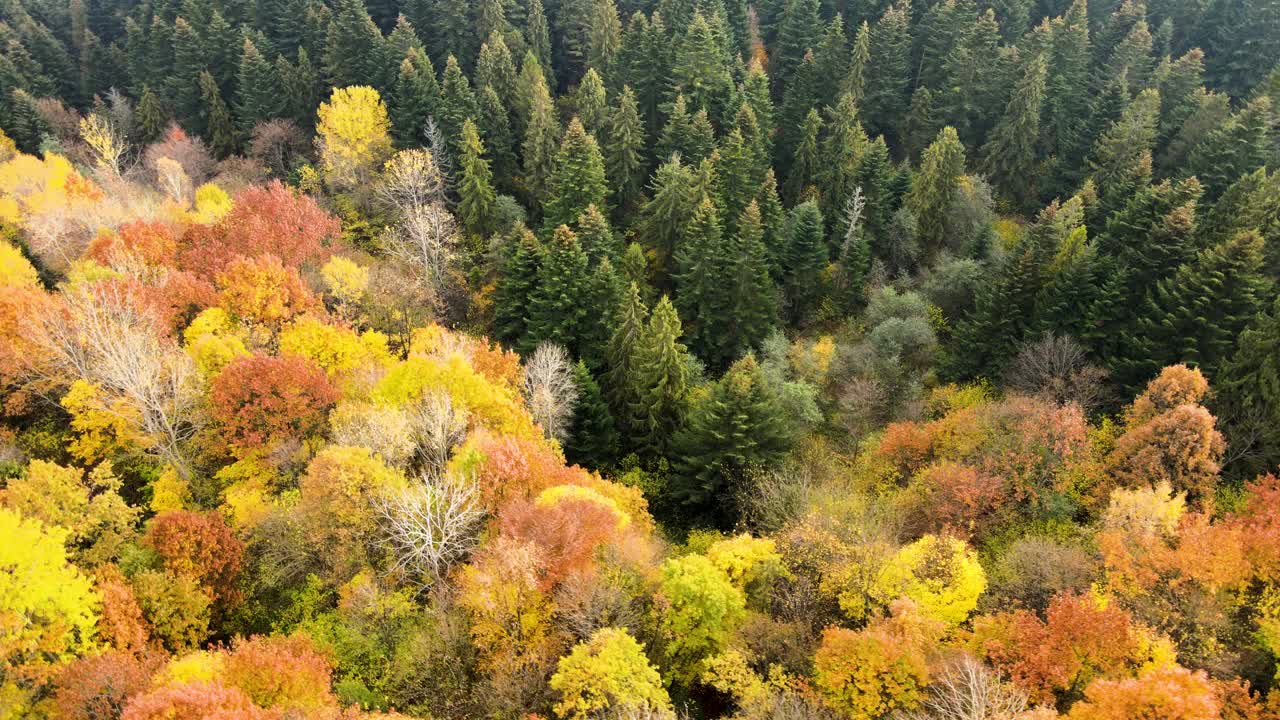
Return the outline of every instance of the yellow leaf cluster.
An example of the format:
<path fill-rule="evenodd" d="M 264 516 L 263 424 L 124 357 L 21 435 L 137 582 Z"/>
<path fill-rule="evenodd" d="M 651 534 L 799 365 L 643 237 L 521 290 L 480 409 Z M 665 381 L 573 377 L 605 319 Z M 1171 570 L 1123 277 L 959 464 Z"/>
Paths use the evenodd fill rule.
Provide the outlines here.
<path fill-rule="evenodd" d="M 34 286 L 39 282 L 38 273 L 28 260 L 24 257 L 19 249 L 8 243 L 0 241 L 0 288 L 7 287 L 27 287 Z"/>
<path fill-rule="evenodd" d="M 323 165 L 327 181 L 337 187 L 348 187 L 358 183 L 381 166 L 393 150 L 389 134 L 390 124 L 386 107 L 377 91 L 371 87 L 353 86 L 334 90 L 329 100 L 321 104 L 318 111 L 317 133 L 320 138 Z"/>

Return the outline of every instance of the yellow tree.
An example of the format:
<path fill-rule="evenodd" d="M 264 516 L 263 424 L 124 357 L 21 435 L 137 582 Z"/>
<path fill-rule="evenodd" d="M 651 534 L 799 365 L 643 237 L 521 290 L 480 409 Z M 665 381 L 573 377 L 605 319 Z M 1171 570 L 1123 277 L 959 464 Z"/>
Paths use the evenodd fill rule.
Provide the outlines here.
<path fill-rule="evenodd" d="M 376 90 L 365 85 L 334 89 L 329 101 L 322 103 L 318 109 L 317 140 L 327 181 L 331 186 L 341 189 L 351 188 L 370 181 L 392 152 L 392 142 L 389 134 L 390 124 L 386 107 Z"/>
<path fill-rule="evenodd" d="M 557 715 L 563 718 L 590 718 L 610 709 L 667 709 L 671 704 L 658 672 L 649 662 L 642 646 L 623 628 L 604 628 L 595 632 L 589 640 L 576 645 L 570 653 L 559 660 L 557 671 L 550 680 L 551 688 L 560 693 L 562 699 L 554 708 Z"/>

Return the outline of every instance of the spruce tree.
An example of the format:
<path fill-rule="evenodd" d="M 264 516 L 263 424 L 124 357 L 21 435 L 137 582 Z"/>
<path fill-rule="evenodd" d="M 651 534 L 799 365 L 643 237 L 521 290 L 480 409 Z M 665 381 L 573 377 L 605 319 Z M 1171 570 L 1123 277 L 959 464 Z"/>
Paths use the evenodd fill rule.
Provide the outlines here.
<path fill-rule="evenodd" d="M 141 140 L 145 142 L 155 141 L 163 133 L 169 122 L 169 116 L 157 97 L 151 90 L 150 85 L 144 85 L 142 94 L 139 100 L 137 108 L 137 117 L 138 125 L 141 131 Z"/>
<path fill-rule="evenodd" d="M 727 235 L 732 235 L 736 230 L 736 224 L 742 212 L 753 200 L 758 189 L 758 181 L 754 179 L 754 160 L 751 150 L 745 142 L 740 131 L 734 128 L 722 140 L 715 156 L 716 200 L 717 206 L 721 211 L 722 225 Z"/>
<path fill-rule="evenodd" d="M 822 124 L 821 119 L 816 109 L 810 109 L 800 130 L 799 142 L 796 147 L 787 180 L 785 191 L 790 201 L 797 202 L 802 199 L 807 188 L 814 186 L 818 177 L 820 168 L 824 163 L 820 160 L 818 139 Z"/>
<path fill-rule="evenodd" d="M 519 224 L 512 232 L 505 245 L 505 256 L 498 278 L 495 291 L 493 325 L 496 337 L 506 345 L 514 346 L 522 340 L 527 333 L 530 306 L 529 301 L 537 284 L 544 255 L 543 249 L 535 236 L 523 224 Z"/>
<path fill-rule="evenodd" d="M 467 232 L 480 236 L 486 235 L 493 230 L 493 207 L 496 199 L 489 162 L 484 156 L 485 150 L 476 126 L 470 119 L 466 119 L 462 127 L 459 156 L 461 175 L 458 187 L 459 199 L 458 211 L 462 226 Z"/>
<path fill-rule="evenodd" d="M 517 171 L 517 162 L 514 150 L 514 141 L 511 131 L 509 113 L 492 86 L 486 85 L 481 91 L 479 100 L 480 108 L 480 117 L 479 126 L 490 155 L 497 185 L 506 190 L 512 189 L 512 181 Z"/>
<path fill-rule="evenodd" d="M 842 83 L 841 88 L 842 94 L 849 94 L 856 105 L 862 103 L 866 92 L 866 81 L 871 58 L 871 32 L 869 23 L 864 20 L 859 27 L 854 40 L 848 73 Z"/>
<path fill-rule="evenodd" d="M 637 239 L 656 253 L 659 270 L 665 272 L 669 270 L 679 231 L 692 215 L 700 198 L 694 192 L 694 173 L 676 157 L 672 157 L 655 172 L 649 201 L 643 207 L 637 229 Z"/>
<path fill-rule="evenodd" d="M 1151 153 L 1156 137 L 1156 126 L 1159 114 L 1159 96 L 1157 90 L 1149 89 L 1139 94 L 1123 113 L 1097 141 L 1088 161 L 1098 196 L 1098 215 L 1105 218 L 1120 208 L 1128 197 L 1148 184 L 1151 178 Z"/>
<path fill-rule="evenodd" d="M 719 344 L 722 349 L 716 361 L 719 366 L 741 356 L 746 351 L 760 347 L 767 336 L 775 329 L 778 319 L 778 300 L 776 288 L 770 276 L 769 260 L 764 242 L 764 226 L 758 203 L 753 200 L 743 211 L 735 224 L 736 232 L 729 240 L 726 250 L 725 265 L 725 277 L 727 301 L 721 321 L 722 329 Z"/>
<path fill-rule="evenodd" d="M 234 153 L 239 144 L 230 113 L 222 97 L 216 81 L 212 75 L 207 71 L 200 74 L 200 87 L 205 106 L 205 125 L 208 129 L 208 137 L 213 154 L 221 159 Z"/>
<path fill-rule="evenodd" d="M 478 92 L 483 92 L 484 86 L 492 87 L 500 99 L 513 97 L 517 87 L 517 73 L 511 52 L 502 35 L 494 33 L 490 36 L 481 47 L 475 73 L 475 86 Z"/>
<path fill-rule="evenodd" d="M 674 439 L 676 481 L 671 491 L 691 517 L 712 522 L 715 527 L 727 530 L 733 528 L 740 518 L 737 500 L 746 488 L 750 472 L 766 469 L 782 459 L 791 444 L 791 432 L 775 390 L 752 355 L 738 361 L 705 393 L 698 395 L 690 407 L 688 421 Z"/>
<path fill-rule="evenodd" d="M 614 316 L 614 330 L 606 349 L 606 369 L 603 379 L 603 387 L 614 417 L 618 421 L 621 430 L 631 438 L 634 430 L 631 423 L 632 409 L 639 401 L 635 383 L 636 352 L 648 324 L 649 312 L 643 300 L 637 283 L 632 281 L 624 294 L 622 302 L 616 309 L 601 308 L 600 312 L 612 312 Z"/>
<path fill-rule="evenodd" d="M 580 244 L 594 265 L 606 259 L 615 264 L 621 261 L 623 250 L 606 217 L 595 205 L 590 205 L 578 216 L 574 229 Z"/>
<path fill-rule="evenodd" d="M 622 27 L 614 0 L 594 0 L 588 36 L 587 63 L 589 69 L 593 69 L 612 81 L 614 64 L 622 44 Z"/>
<path fill-rule="evenodd" d="M 914 162 L 919 159 L 923 151 L 935 137 L 940 128 L 938 117 L 940 114 L 935 107 L 934 94 L 928 87 L 920 86 L 912 94 L 911 99 L 906 115 L 904 116 L 901 130 L 902 144 L 909 158 Z"/>
<path fill-rule="evenodd" d="M 1271 128 L 1275 123 L 1270 97 L 1260 96 L 1251 101 L 1225 124 L 1211 132 L 1192 152 L 1185 172 L 1198 178 L 1205 187 L 1205 201 L 1216 201 L 1235 180 L 1250 173 L 1265 165 L 1271 149 L 1270 144 Z"/>
<path fill-rule="evenodd" d="M 173 104 L 176 120 L 195 134 L 204 135 L 207 131 L 206 111 L 200 83 L 200 75 L 207 63 L 204 47 L 198 34 L 184 18 L 180 17 L 174 21 L 173 42 L 174 61 L 171 70 L 166 73 L 163 82 L 167 85 L 163 92 Z"/>
<path fill-rule="evenodd" d="M 703 197 L 688 223 L 681 228 L 674 258 L 675 264 L 674 276 L 676 292 L 676 307 L 684 317 L 688 328 L 686 335 L 690 349 L 699 357 L 711 362 L 719 343 L 723 341 L 717 319 L 726 309 L 724 268 L 728 259 L 719 219 L 719 211 L 709 197 Z"/>
<path fill-rule="evenodd" d="M 593 68 L 588 68 L 582 79 L 573 92 L 570 99 L 578 117 L 586 131 L 598 139 L 603 138 L 603 129 L 608 115 L 607 94 L 600 74 Z"/>
<path fill-rule="evenodd" d="M 590 309 L 587 321 L 579 332 L 580 358 L 594 372 L 600 372 L 606 367 L 609 343 L 616 329 L 616 318 L 612 310 L 623 302 L 626 291 L 622 280 L 608 256 L 600 259 L 591 272 L 587 288 L 587 295 L 583 302 Z"/>
<path fill-rule="evenodd" d="M 1219 400 L 1217 412 L 1225 421 L 1228 440 L 1242 451 L 1252 449 L 1244 446 L 1247 438 L 1252 438 L 1256 455 L 1250 459 L 1248 452 L 1242 459 L 1256 472 L 1270 471 L 1280 460 L 1280 298 L 1266 312 L 1261 313 L 1240 336 L 1237 350 L 1224 366 L 1221 375 L 1215 378 L 1214 386 Z"/>
<path fill-rule="evenodd" d="M 238 94 L 237 111 L 239 116 L 241 131 L 247 136 L 258 123 L 281 116 L 285 109 L 285 98 L 284 91 L 275 67 L 262 56 L 252 41 L 247 38 L 244 41 L 237 82 Z"/>
<path fill-rule="evenodd" d="M 900 0 L 888 9 L 872 28 L 870 36 L 870 54 L 872 61 L 867 70 L 865 111 L 864 116 L 873 134 L 880 134 L 893 137 L 907 106 L 910 71 L 911 38 L 910 33 L 910 0 Z"/>
<path fill-rule="evenodd" d="M 1015 88 L 1004 115 L 983 149 L 986 165 L 992 179 L 1005 195 L 1014 201 L 1015 206 L 1025 210 L 1033 206 L 1038 199 L 1036 179 L 1042 174 L 1036 171 L 1039 160 L 1037 149 L 1040 132 L 1040 120 L 1045 90 L 1046 66 L 1042 57 L 1037 56 L 1029 63 L 1021 80 Z"/>
<path fill-rule="evenodd" d="M 439 119 L 451 149 L 456 155 L 460 150 L 463 124 L 468 120 L 475 121 L 479 116 L 479 107 L 469 81 L 463 72 L 456 58 L 450 55 L 447 59 L 441 82 L 441 94 L 438 106 Z"/>
<path fill-rule="evenodd" d="M 857 108 L 852 95 L 844 94 L 836 106 L 828 110 L 828 130 L 822 146 L 821 177 L 823 190 L 821 198 L 824 215 L 833 220 L 840 216 L 857 185 L 857 176 L 869 141 L 858 119 Z"/>
<path fill-rule="evenodd" d="M 555 169 L 560 131 L 551 97 L 537 60 L 531 55 L 527 55 L 522 69 L 519 105 L 523 112 L 525 127 L 522 150 L 524 189 L 531 199 L 540 203 L 547 199 L 550 179 Z"/>
<path fill-rule="evenodd" d="M 557 155 L 555 169 L 549 181 L 548 199 L 543 206 L 544 223 L 549 227 L 573 223 L 581 213 L 593 204 L 598 208 L 607 208 L 606 202 L 609 192 L 604 169 L 604 162 L 595 138 L 586 132 L 581 122 L 575 117 L 569 124 Z"/>
<path fill-rule="evenodd" d="M 838 267 L 836 278 L 836 290 L 840 304 L 845 312 L 853 312 L 861 305 L 865 292 L 864 285 L 871 266 L 871 251 L 865 228 L 866 198 L 861 187 L 856 187 L 853 193 L 846 202 L 842 215 L 844 230 L 841 244 L 837 255 Z"/>
<path fill-rule="evenodd" d="M 846 78 L 849 72 L 849 48 L 842 18 L 838 13 L 828 25 L 820 41 L 814 49 L 814 64 L 817 77 L 827 79 L 822 85 L 817 100 L 823 106 L 835 105 L 842 93 L 841 79 Z"/>
<path fill-rule="evenodd" d="M 389 105 L 389 115 L 392 122 L 392 135 L 401 148 L 419 147 L 425 140 L 424 132 L 426 119 L 434 115 L 439 96 L 439 89 L 434 70 L 428 57 L 420 51 L 413 50 L 401 61 L 395 87 Z"/>
<path fill-rule="evenodd" d="M 778 32 L 775 66 L 777 67 L 777 80 L 783 84 L 789 83 L 808 52 L 817 48 L 821 33 L 821 24 L 818 0 L 786 0 Z"/>
<path fill-rule="evenodd" d="M 568 462 L 592 469 L 601 469 L 609 466 L 616 460 L 619 446 L 619 435 L 617 427 L 599 384 L 585 364 L 581 360 L 573 367 L 573 380 L 578 392 L 578 399 L 574 409 L 568 437 L 564 444 L 565 457 Z"/>
<path fill-rule="evenodd" d="M 913 179 L 907 203 L 918 222 L 918 233 L 921 241 L 930 252 L 936 252 L 941 246 L 946 237 L 947 221 L 950 208 L 965 170 L 965 158 L 964 149 L 954 128 L 945 127 L 924 154 L 920 170 Z"/>
<path fill-rule="evenodd" d="M 629 283 L 634 283 L 648 291 L 648 260 L 643 249 L 638 243 L 632 242 L 627 245 L 621 261 L 620 268 L 623 279 Z"/>
<path fill-rule="evenodd" d="M 594 311 L 589 305 L 591 275 L 588 270 L 588 258 L 578 243 L 576 236 L 567 226 L 561 225 L 555 229 L 539 271 L 536 284 L 529 297 L 527 331 L 519 346 L 523 354 L 531 351 L 542 342 L 549 341 L 565 346 L 575 357 L 581 357 L 583 349 L 581 339 L 588 325 L 589 317 Z"/>
<path fill-rule="evenodd" d="M 827 264 L 828 253 L 824 235 L 824 224 L 822 215 L 816 200 L 807 200 L 792 210 L 788 219 L 787 230 L 788 234 L 783 263 L 783 274 L 788 318 L 792 324 L 802 325 L 814 317 L 822 297 L 822 276 Z"/>
<path fill-rule="evenodd" d="M 776 180 L 773 169 L 768 169 L 756 199 L 759 205 L 764 229 L 764 242 L 769 263 L 771 277 L 780 285 L 783 280 L 783 275 L 786 258 L 787 234 L 786 227 L 786 213 L 778 193 Z"/>
<path fill-rule="evenodd" d="M 527 21 L 525 31 L 525 40 L 529 51 L 538 62 L 545 72 L 551 72 L 552 66 L 551 44 L 549 27 L 541 0 L 529 0 L 527 11 Z"/>
<path fill-rule="evenodd" d="M 328 29 L 324 59 L 326 73 L 335 87 L 370 85 L 381 91 L 387 89 L 383 79 L 384 70 L 380 66 L 380 61 L 384 56 L 383 45 L 385 41 L 380 31 L 369 15 L 362 0 L 338 0 L 331 23 Z"/>
<path fill-rule="evenodd" d="M 892 214 L 897 210 L 892 185 L 894 173 L 885 139 L 881 135 L 869 144 L 860 164 L 856 182 L 857 186 L 862 188 L 865 204 L 863 216 L 864 234 L 873 245 L 878 240 L 882 240 L 889 225 Z"/>
<path fill-rule="evenodd" d="M 677 94 L 671 106 L 666 123 L 663 127 L 656 146 L 657 156 L 660 162 L 665 162 L 674 154 L 679 153 L 687 163 L 694 164 L 698 161 L 689 159 L 689 147 L 692 143 L 692 118 L 688 111 L 687 102 L 683 94 Z"/>
<path fill-rule="evenodd" d="M 626 212 L 633 209 L 641 194 L 645 172 L 644 153 L 645 145 L 644 128 L 640 118 L 636 98 L 630 86 L 624 86 L 615 106 L 609 117 L 605 157 L 606 172 L 619 210 Z"/>
<path fill-rule="evenodd" d="M 733 87 L 728 58 L 711 23 L 701 12 L 696 12 L 690 25 L 681 36 L 676 48 L 671 71 L 671 84 L 683 94 L 692 108 L 705 110 L 719 120 L 725 120 Z"/>
<path fill-rule="evenodd" d="M 664 456 L 669 451 L 674 436 L 684 419 L 688 384 L 688 360 L 685 346 L 680 341 L 682 331 L 679 317 L 671 301 L 665 295 L 654 308 L 644 332 L 635 345 L 632 370 L 629 381 L 635 400 L 631 408 L 631 429 L 636 447 L 653 456 Z"/>

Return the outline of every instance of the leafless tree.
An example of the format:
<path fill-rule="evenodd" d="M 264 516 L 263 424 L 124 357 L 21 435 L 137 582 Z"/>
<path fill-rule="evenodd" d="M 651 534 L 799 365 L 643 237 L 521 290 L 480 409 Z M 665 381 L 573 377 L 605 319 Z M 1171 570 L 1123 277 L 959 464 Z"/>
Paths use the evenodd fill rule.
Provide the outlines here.
<path fill-rule="evenodd" d="M 1011 388 L 1028 394 L 1046 397 L 1060 404 L 1072 402 L 1088 412 L 1107 398 L 1106 371 L 1088 363 L 1085 349 L 1071 337 L 1055 335 L 1051 333 L 1038 340 L 1025 344 L 1014 359 L 1006 373 L 1006 381 Z"/>
<path fill-rule="evenodd" d="M 156 174 L 157 185 L 167 196 L 185 207 L 191 202 L 193 189 L 190 179 L 179 162 L 169 157 L 161 157 L 156 159 L 154 166 Z"/>
<path fill-rule="evenodd" d="M 157 168 L 157 159 L 167 157 L 173 159 L 182 166 L 193 186 L 198 186 L 210 179 L 216 169 L 216 163 L 201 139 L 188 135 L 176 125 L 172 125 L 161 140 L 148 146 L 143 154 L 143 163 L 154 172 Z"/>
<path fill-rule="evenodd" d="M 745 519 L 753 529 L 763 534 L 776 532 L 808 511 L 819 488 L 819 483 L 812 470 L 807 464 L 789 463 L 783 467 L 758 471 L 751 474 L 740 501 Z"/>
<path fill-rule="evenodd" d="M 305 153 L 308 145 L 302 133 L 293 121 L 286 119 L 273 119 L 256 124 L 253 129 L 250 142 L 250 155 L 265 166 L 271 174 L 277 177 L 283 177 L 288 173 L 294 158 Z"/>
<path fill-rule="evenodd" d="M 527 405 L 534 420 L 540 425 L 547 436 L 563 441 L 567 437 L 569 426 L 578 397 L 578 390 L 573 379 L 569 353 L 561 346 L 546 341 L 539 345 L 526 363 L 524 371 L 524 393 Z"/>
<path fill-rule="evenodd" d="M 445 575 L 453 564 L 465 558 L 477 545 L 484 515 L 477 486 L 472 479 L 451 475 L 424 476 L 422 481 L 389 498 L 379 502 L 377 506 L 384 543 L 393 557 L 392 573 L 425 589 Z"/>
<path fill-rule="evenodd" d="M 441 179 L 443 191 L 447 193 L 453 186 L 453 170 L 452 157 L 448 150 L 447 140 L 443 131 L 437 123 L 434 117 L 427 117 L 424 126 L 424 132 L 425 146 L 433 158 Z"/>
<path fill-rule="evenodd" d="M 467 432 L 467 416 L 464 409 L 455 407 L 450 396 L 444 393 L 433 393 L 416 402 L 409 410 L 409 423 L 416 450 L 415 455 L 427 473 L 442 473 L 454 448 L 465 441 Z"/>
<path fill-rule="evenodd" d="M 901 720 L 1011 720 L 1027 709 L 1027 698 L 1020 690 L 1002 681 L 992 670 L 965 653 L 951 659 L 930 683 L 928 696 L 918 710 L 898 715 Z"/>
<path fill-rule="evenodd" d="M 438 302 L 442 292 L 448 269 L 456 252 L 459 239 L 455 218 L 442 204 L 436 203 L 410 208 L 398 223 L 385 232 L 382 239 L 384 250 L 411 273 L 416 283 Z"/>
<path fill-rule="evenodd" d="M 71 288 L 62 294 L 67 311 L 38 320 L 51 351 L 52 369 L 63 382 L 81 378 L 94 384 L 111 398 L 124 403 L 105 402 L 105 411 L 118 413 L 122 419 L 135 425 L 152 440 L 152 449 L 184 477 L 189 475 L 184 446 L 198 428 L 200 391 L 197 372 L 189 356 L 163 336 L 154 317 L 146 311 L 125 285 L 116 283 L 102 283 Z"/>
<path fill-rule="evenodd" d="M 376 191 L 377 197 L 387 206 L 404 215 L 418 208 L 443 201 L 443 178 L 430 151 L 423 149 L 411 149 L 399 152 L 387 163 Z"/>

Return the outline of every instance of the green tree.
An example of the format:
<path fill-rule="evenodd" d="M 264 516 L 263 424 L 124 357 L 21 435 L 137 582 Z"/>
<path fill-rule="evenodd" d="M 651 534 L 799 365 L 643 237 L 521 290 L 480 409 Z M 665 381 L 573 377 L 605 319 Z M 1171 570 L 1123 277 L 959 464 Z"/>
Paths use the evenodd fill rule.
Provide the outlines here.
<path fill-rule="evenodd" d="M 645 173 L 644 153 L 645 147 L 645 131 L 640 117 L 636 98 L 630 86 L 624 86 L 609 117 L 605 158 L 606 171 L 619 209 L 626 212 L 634 208 L 640 197 Z"/>
<path fill-rule="evenodd" d="M 603 377 L 605 395 L 612 410 L 612 414 L 629 438 L 633 430 L 631 423 L 633 408 L 640 402 L 635 379 L 637 352 L 646 329 L 649 313 L 640 293 L 639 286 L 634 280 L 629 285 L 622 302 L 615 310 L 614 332 L 606 350 L 606 362 L 607 368 Z"/>
<path fill-rule="evenodd" d="M 514 141 L 511 131 L 509 113 L 492 86 L 487 85 L 482 88 L 479 99 L 480 109 L 480 128 L 487 147 L 492 158 L 496 183 L 501 187 L 510 189 L 517 170 L 517 161 L 514 151 Z"/>
<path fill-rule="evenodd" d="M 841 86 L 842 94 L 850 95 L 856 105 L 862 102 L 865 96 L 868 70 L 871 60 L 871 31 L 869 23 L 864 20 L 858 29 L 854 39 L 851 58 L 848 72 Z"/>
<path fill-rule="evenodd" d="M 221 92 L 214 77 L 206 71 L 200 74 L 200 86 L 205 108 L 206 125 L 211 149 L 217 157 L 226 157 L 234 153 L 238 145 L 238 141 L 230 112 L 222 98 Z"/>
<path fill-rule="evenodd" d="M 720 272 L 727 259 L 719 218 L 719 211 L 709 197 L 703 197 L 689 221 L 681 228 L 674 258 L 675 262 L 674 276 L 676 291 L 676 307 L 683 315 L 688 325 L 687 336 L 689 345 L 695 354 L 704 359 L 708 359 L 713 345 L 717 344 L 718 329 L 716 318 L 724 308 L 724 279 Z"/>
<path fill-rule="evenodd" d="M 575 356 L 580 357 L 583 349 L 581 339 L 588 325 L 589 315 L 593 310 L 586 301 L 589 296 L 591 278 L 587 256 L 580 246 L 575 235 L 566 225 L 556 227 L 537 276 L 537 282 L 529 296 L 527 331 L 520 345 L 522 352 L 530 352 L 542 342 L 549 341 L 563 346 Z"/>
<path fill-rule="evenodd" d="M 1252 100 L 1226 123 L 1213 131 L 1193 149 L 1185 171 L 1188 175 L 1194 175 L 1205 186 L 1205 201 L 1214 202 L 1239 178 L 1253 172 L 1267 163 L 1268 154 L 1272 149 L 1270 140 L 1271 128 L 1275 123 L 1270 97 L 1260 96 Z"/>
<path fill-rule="evenodd" d="M 669 270 L 679 231 L 692 215 L 699 200 L 694 190 L 695 178 L 691 169 L 683 164 L 679 157 L 673 157 L 658 168 L 652 181 L 651 197 L 642 210 L 637 229 L 637 239 L 657 254 L 659 270 Z"/>
<path fill-rule="evenodd" d="M 505 255 L 495 290 L 493 327 L 496 337 L 506 345 L 514 346 L 527 335 L 530 306 L 530 299 L 537 285 L 545 251 L 532 232 L 521 223 L 512 232 L 505 245 Z"/>
<path fill-rule="evenodd" d="M 746 618 L 745 595 L 732 584 L 727 576 L 704 555 L 691 554 L 668 559 L 662 565 L 659 592 L 665 602 L 658 606 L 662 608 L 659 624 L 666 642 L 664 650 L 676 681 L 689 685 L 704 669 L 703 660 L 722 651 L 737 628 Z"/>
<path fill-rule="evenodd" d="M 537 60 L 531 54 L 526 56 L 522 70 L 518 106 L 524 119 L 525 128 L 522 155 L 524 188 L 532 200 L 539 202 L 549 201 L 549 184 L 556 167 L 557 149 L 560 131 L 550 93 Z"/>
<path fill-rule="evenodd" d="M 819 0 L 787 0 L 784 6 L 778 31 L 776 56 L 777 78 L 779 82 L 785 84 L 789 82 L 807 54 L 817 48 L 822 29 L 819 11 Z"/>
<path fill-rule="evenodd" d="M 623 250 L 605 215 L 594 204 L 589 206 L 576 218 L 575 231 L 581 245 L 594 265 L 606 259 L 613 263 L 621 262 Z"/>
<path fill-rule="evenodd" d="M 787 242 L 784 255 L 783 272 L 787 314 L 791 324 L 803 324 L 813 318 L 822 297 L 822 276 L 827 264 L 828 256 L 824 233 L 823 217 L 816 201 L 808 200 L 792 209 L 787 222 Z"/>
<path fill-rule="evenodd" d="M 512 54 L 502 35 L 493 32 L 481 47 L 475 71 L 475 88 L 482 93 L 484 87 L 492 87 L 500 98 L 513 98 L 517 87 L 517 72 Z"/>
<path fill-rule="evenodd" d="M 1029 62 L 1022 78 L 1015 88 L 1004 114 L 983 149 L 987 169 L 1000 190 L 1015 202 L 1017 207 L 1026 210 L 1038 200 L 1036 178 L 1042 174 L 1036 171 L 1040 161 L 1037 149 L 1040 132 L 1040 121 L 1044 96 L 1047 68 L 1042 56 L 1037 56 Z"/>
<path fill-rule="evenodd" d="M 684 417 L 688 384 L 688 359 L 685 346 L 679 342 L 682 332 L 680 320 L 673 304 L 665 295 L 654 308 L 645 331 L 636 343 L 632 360 L 633 366 L 629 382 L 635 401 L 631 408 L 630 430 L 633 434 L 633 442 L 639 448 L 655 456 L 665 455 Z"/>
<path fill-rule="evenodd" d="M 1088 162 L 1098 194 L 1098 215 L 1104 218 L 1119 209 L 1128 198 L 1148 184 L 1151 177 L 1151 153 L 1156 137 L 1160 101 L 1158 90 L 1148 89 L 1139 94 L 1120 116 L 1096 142 Z"/>
<path fill-rule="evenodd" d="M 578 118 L 587 132 L 598 139 L 602 138 L 609 112 L 606 89 L 599 73 L 593 68 L 588 68 L 582 79 L 569 98 Z"/>
<path fill-rule="evenodd" d="M 840 99 L 836 107 L 828 110 L 828 131 L 823 143 L 820 173 L 823 190 L 821 198 L 824 215 L 833 220 L 842 212 L 857 187 L 857 177 L 869 141 L 858 119 L 856 105 L 851 94 L 845 94 Z"/>
<path fill-rule="evenodd" d="M 369 85 L 380 91 L 387 89 L 385 70 L 379 65 L 385 56 L 384 47 L 385 41 L 379 29 L 370 17 L 362 0 L 338 0 L 329 26 L 324 57 L 325 70 L 334 87 Z"/>
<path fill-rule="evenodd" d="M 552 62 L 550 32 L 542 0 L 529 0 L 527 11 L 527 20 L 525 32 L 525 40 L 529 51 L 538 62 L 540 66 L 548 71 L 553 67 Z"/>
<path fill-rule="evenodd" d="M 719 41 L 718 32 L 701 12 L 696 12 L 690 25 L 683 33 L 678 41 L 671 71 L 671 83 L 687 100 L 693 108 L 705 110 L 717 119 L 724 119 L 728 109 L 728 102 L 733 90 L 730 66 L 722 45 Z"/>
<path fill-rule="evenodd" d="M 238 93 L 237 112 L 239 116 L 241 132 L 247 136 L 258 123 L 281 116 L 285 109 L 285 99 L 284 90 L 275 66 L 264 58 L 250 39 L 246 38 L 243 44 L 243 50 L 240 62 L 237 85 Z"/>
<path fill-rule="evenodd" d="M 865 118 L 873 133 L 893 137 L 907 106 L 910 71 L 911 38 L 910 31 L 910 0 L 899 0 L 888 8 L 872 28 L 870 35 L 870 56 L 873 62 L 867 67 L 866 82 Z"/>
<path fill-rule="evenodd" d="M 606 78 L 613 78 L 614 63 L 622 45 L 622 26 L 614 0 L 595 0 L 592 7 L 588 37 L 587 60 L 588 67 L 597 71 Z"/>
<path fill-rule="evenodd" d="M 493 230 L 493 208 L 496 199 L 489 162 L 484 156 L 485 149 L 474 123 L 468 118 L 463 123 L 460 144 L 460 162 L 461 176 L 458 187 L 459 201 L 458 209 L 463 228 L 470 233 L 483 236 Z"/>
<path fill-rule="evenodd" d="M 459 152 L 461 148 L 463 126 L 467 120 L 476 121 L 479 117 L 479 107 L 474 93 L 456 58 L 451 55 L 447 59 L 441 82 L 441 94 L 437 109 L 441 126 L 452 151 Z"/>
<path fill-rule="evenodd" d="M 749 472 L 768 468 L 783 457 L 790 445 L 790 432 L 774 390 L 753 356 L 748 355 L 733 364 L 725 374 L 706 391 L 697 394 L 691 405 L 687 422 L 677 435 L 674 443 L 676 458 L 674 468 L 678 479 L 671 491 L 691 516 L 705 520 L 722 529 L 731 529 L 739 518 L 735 498 L 740 496 Z"/>
<path fill-rule="evenodd" d="M 401 62 L 389 109 L 395 140 L 401 148 L 419 147 L 425 140 L 424 132 L 426 119 L 435 113 L 439 95 L 439 87 L 431 61 L 424 52 L 412 49 Z"/>
<path fill-rule="evenodd" d="M 142 94 L 139 100 L 137 108 L 137 115 L 138 125 L 141 131 L 141 139 L 145 142 L 150 142 L 155 140 L 164 132 L 170 121 L 169 115 L 149 85 L 144 85 Z"/>
<path fill-rule="evenodd" d="M 670 708 L 670 701 L 658 671 L 650 664 L 643 647 L 623 628 L 603 628 L 594 632 L 587 641 L 578 643 L 569 654 L 559 660 L 556 673 L 550 678 L 550 687 L 562 696 L 554 708 L 558 717 L 575 720 L 587 720 L 611 709 L 635 710 L 650 709 L 658 711 Z"/>
<path fill-rule="evenodd" d="M 946 239 L 947 223 L 951 205 L 965 171 L 965 151 L 954 128 L 945 127 L 925 152 L 920 170 L 914 177 L 907 203 L 919 223 L 919 238 L 931 252 L 936 252 Z"/>
<path fill-rule="evenodd" d="M 589 468 L 605 468 L 616 460 L 619 444 L 619 436 L 617 427 L 599 384 L 585 364 L 580 360 L 574 367 L 573 378 L 578 394 L 568 438 L 564 444 L 566 459 L 570 462 Z"/>
<path fill-rule="evenodd" d="M 798 201 L 803 198 L 807 188 L 815 186 L 820 169 L 826 165 L 819 157 L 819 146 L 818 137 L 823 123 L 816 109 L 810 109 L 800 130 L 800 139 L 796 147 L 785 189 L 787 196 L 793 201 Z"/>
<path fill-rule="evenodd" d="M 543 207 L 544 223 L 549 227 L 574 222 L 582 212 L 592 205 L 605 209 L 609 190 L 605 175 L 603 158 L 595 138 L 586 132 L 578 118 L 574 118 L 567 128 L 556 159 L 555 169 L 549 181 L 548 197 Z"/>

